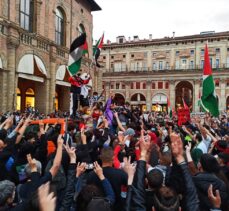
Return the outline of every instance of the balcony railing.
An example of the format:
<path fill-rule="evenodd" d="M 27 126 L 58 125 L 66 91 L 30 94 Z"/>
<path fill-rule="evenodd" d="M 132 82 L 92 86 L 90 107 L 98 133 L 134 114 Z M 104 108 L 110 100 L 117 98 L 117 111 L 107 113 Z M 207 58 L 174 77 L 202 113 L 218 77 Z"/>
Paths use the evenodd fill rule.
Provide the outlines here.
<path fill-rule="evenodd" d="M 197 65 L 193 66 L 194 65 L 188 65 L 184 67 L 182 65 L 178 67 L 170 66 L 162 69 L 156 68 L 149 68 L 143 67 L 145 68 L 121 68 L 117 69 L 112 68 L 109 70 L 104 71 L 104 76 L 112 74 L 116 75 L 117 74 L 130 74 L 134 73 L 139 74 L 148 72 L 148 73 L 152 72 L 153 73 L 169 73 L 174 72 L 172 73 L 179 72 L 201 72 L 203 71 L 203 67 L 201 65 Z M 228 71 L 229 73 L 229 63 L 225 63 L 227 64 L 213 65 L 212 64 L 212 68 L 213 72 L 222 71 Z"/>
<path fill-rule="evenodd" d="M 125 67 L 126 68 L 111 68 L 111 72 L 136 72 L 153 71 L 170 71 L 170 70 L 174 71 L 178 70 L 179 71 L 190 71 L 203 70 L 203 65 L 178 65 L 180 66 L 176 66 L 160 67 L 155 67 L 151 68 L 147 67 L 129 68 Z M 229 69 L 229 63 L 225 63 L 227 64 L 215 64 L 211 66 L 213 70 L 218 70 Z"/>

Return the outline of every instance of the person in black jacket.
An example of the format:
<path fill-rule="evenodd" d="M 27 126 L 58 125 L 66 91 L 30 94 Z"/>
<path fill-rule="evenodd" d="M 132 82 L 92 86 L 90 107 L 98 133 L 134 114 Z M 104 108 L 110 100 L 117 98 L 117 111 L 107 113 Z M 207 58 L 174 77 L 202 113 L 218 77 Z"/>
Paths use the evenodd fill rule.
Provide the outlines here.
<path fill-rule="evenodd" d="M 134 176 L 133 184 L 128 188 L 127 201 L 126 209 L 127 211 L 131 210 L 144 211 L 146 210 L 146 204 L 144 182 L 146 169 L 146 165 L 147 155 L 150 150 L 150 137 L 144 138 L 144 130 L 141 135 L 140 145 L 141 153 L 140 159 L 138 162 L 135 175 Z M 193 184 L 191 176 L 189 172 L 188 173 L 188 168 L 183 155 L 183 144 L 179 136 L 174 133 L 170 135 L 171 141 L 171 147 L 173 155 L 178 165 L 181 167 L 185 183 L 185 188 L 186 192 L 185 193 L 185 210 L 190 211 L 199 211 L 199 202 L 194 184 Z M 174 198 L 172 201 L 173 206 L 169 205 L 166 207 L 167 199 L 163 197 L 168 193 L 169 188 L 165 193 L 159 191 L 157 196 L 154 196 L 154 205 L 153 210 L 157 210 L 164 211 L 168 210 L 172 211 L 176 211 L 180 210 L 179 206 L 179 202 L 176 198 L 177 198 L 174 192 L 170 188 L 170 199 Z M 166 199 L 164 202 L 163 203 L 163 199 Z M 166 187 L 161 187 L 164 189 Z"/>
<path fill-rule="evenodd" d="M 208 189 L 210 185 L 213 185 L 213 191 L 217 190 L 219 191 L 222 203 L 221 205 L 221 209 L 227 211 L 229 207 L 228 208 L 229 195 L 228 188 L 227 183 L 228 185 L 228 182 L 225 176 L 221 171 L 220 173 L 220 167 L 215 157 L 209 154 L 203 154 L 200 159 L 199 168 L 201 172 L 194 176 L 193 179 L 195 185 L 197 189 L 200 201 L 200 207 L 201 211 L 209 210 L 212 207 L 207 195 L 208 193 Z"/>

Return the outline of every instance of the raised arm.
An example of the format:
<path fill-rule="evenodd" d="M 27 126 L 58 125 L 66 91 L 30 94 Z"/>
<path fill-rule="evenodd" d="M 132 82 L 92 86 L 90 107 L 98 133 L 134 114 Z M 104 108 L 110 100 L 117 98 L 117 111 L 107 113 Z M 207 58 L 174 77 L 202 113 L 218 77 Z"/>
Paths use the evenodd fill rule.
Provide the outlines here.
<path fill-rule="evenodd" d="M 52 178 L 55 177 L 61 165 L 62 155 L 63 144 L 64 140 L 63 141 L 62 135 L 59 135 L 57 143 L 58 145 L 55 157 L 53 163 L 52 168 L 51 166 L 50 172 L 52 176 Z"/>
<path fill-rule="evenodd" d="M 123 131 L 124 133 L 125 131 L 125 129 L 122 125 L 122 124 L 119 119 L 118 114 L 116 111 L 114 114 L 115 119 L 116 118 L 119 129 Z"/>
<path fill-rule="evenodd" d="M 196 189 L 194 183 L 193 183 L 191 175 L 188 170 L 188 167 L 185 160 L 184 155 L 183 143 L 179 135 L 173 133 L 170 135 L 171 145 L 171 150 L 174 157 L 177 163 L 181 168 L 182 170 L 183 176 L 185 183 L 185 195 L 187 200 L 186 201 L 186 209 L 184 210 L 190 211 L 194 211 L 192 210 L 198 211 L 199 209 L 199 202 Z"/>
<path fill-rule="evenodd" d="M 94 166 L 95 168 L 94 170 L 97 175 L 102 183 L 103 189 L 105 193 L 106 197 L 112 205 L 115 203 L 115 196 L 114 192 L 110 183 L 105 177 L 103 173 L 103 170 L 100 165 L 96 162 L 94 162 Z"/>
<path fill-rule="evenodd" d="M 22 125 L 18 131 L 19 135 L 17 136 L 16 143 L 17 144 L 21 141 L 23 136 L 26 129 L 29 125 L 29 124 L 31 121 L 32 115 L 30 114 L 26 119 L 24 122 L 24 124 Z"/>

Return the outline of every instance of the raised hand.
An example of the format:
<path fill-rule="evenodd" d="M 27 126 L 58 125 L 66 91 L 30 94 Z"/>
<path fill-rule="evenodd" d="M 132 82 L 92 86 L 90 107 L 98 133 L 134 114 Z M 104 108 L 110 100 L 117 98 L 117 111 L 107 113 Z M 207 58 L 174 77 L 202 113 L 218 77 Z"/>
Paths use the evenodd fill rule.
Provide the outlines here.
<path fill-rule="evenodd" d="M 76 155 L 75 151 L 76 151 L 75 147 L 72 147 L 70 148 L 68 143 L 65 144 L 67 145 L 63 145 L 70 158 L 70 163 L 76 163 Z"/>
<path fill-rule="evenodd" d="M 184 157 L 183 153 L 184 155 L 183 143 L 180 136 L 178 134 L 174 133 L 173 132 L 170 136 L 171 144 L 171 149 L 172 153 L 175 158 L 178 164 L 179 163 L 180 163 L 184 161 Z"/>
<path fill-rule="evenodd" d="M 26 118 L 24 123 L 27 125 L 29 125 L 32 120 L 33 116 L 33 114 L 28 114 L 30 115 Z"/>
<path fill-rule="evenodd" d="M 221 203 L 221 199 L 220 195 L 219 190 L 216 190 L 216 193 L 215 196 L 213 192 L 213 188 L 212 184 L 211 184 L 208 189 L 208 197 L 210 200 L 214 208 L 216 208 L 220 209 Z"/>
<path fill-rule="evenodd" d="M 101 180 L 105 179 L 104 175 L 103 174 L 103 170 L 100 165 L 99 165 L 97 161 L 95 162 L 94 163 L 94 170 L 96 174 L 99 178 Z"/>
<path fill-rule="evenodd" d="M 78 163 L 76 171 L 76 177 L 78 177 L 83 174 L 86 170 L 86 163 L 80 163 L 82 164 Z"/>
<path fill-rule="evenodd" d="M 62 146 L 64 142 L 64 140 L 61 134 L 58 136 L 58 138 L 57 142 L 58 146 Z"/>
<path fill-rule="evenodd" d="M 84 128 L 82 128 L 81 131 L 81 140 L 83 144 L 87 144 L 87 142 Z"/>
<path fill-rule="evenodd" d="M 45 184 L 39 187 L 38 192 L 39 206 L 41 211 L 55 211 L 56 205 L 56 198 L 53 192 L 49 193 L 50 188 L 50 184 L 48 183 Z"/>
<path fill-rule="evenodd" d="M 151 141 L 151 137 L 149 135 L 145 136 L 144 135 L 144 130 L 142 130 L 141 133 L 140 141 L 139 142 L 141 153 L 141 155 L 140 159 L 142 160 L 146 160 L 149 152 L 150 152 L 152 144 Z"/>
<path fill-rule="evenodd" d="M 136 169 L 136 165 L 132 163 L 131 165 L 131 157 L 127 158 L 125 157 L 123 161 L 124 161 L 124 165 L 123 170 L 127 173 L 128 177 L 128 185 L 131 185 L 133 181 L 134 176 Z"/>
<path fill-rule="evenodd" d="M 32 159 L 31 154 L 27 154 L 27 160 L 31 170 L 31 172 L 37 172 L 37 168 L 36 161 L 35 159 Z"/>

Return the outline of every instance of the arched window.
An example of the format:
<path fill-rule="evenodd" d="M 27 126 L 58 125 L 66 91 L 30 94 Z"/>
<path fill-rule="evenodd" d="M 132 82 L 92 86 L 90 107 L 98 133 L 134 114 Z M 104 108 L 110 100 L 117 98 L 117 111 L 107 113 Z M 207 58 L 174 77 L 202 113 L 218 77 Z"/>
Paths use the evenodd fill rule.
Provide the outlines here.
<path fill-rule="evenodd" d="M 19 112 L 21 109 L 21 92 L 19 88 L 17 88 L 17 95 L 16 104 L 16 108 Z"/>
<path fill-rule="evenodd" d="M 30 31 L 28 32 L 33 32 L 33 25 L 34 17 L 33 19 L 34 13 L 34 0 L 20 0 L 20 26 L 26 30 Z"/>
<path fill-rule="evenodd" d="M 80 34 L 85 33 L 85 28 L 83 24 L 80 24 L 79 27 L 78 31 L 79 29 L 79 35 L 82 35 Z"/>
<path fill-rule="evenodd" d="M 58 45 L 64 45 L 65 43 L 65 17 L 63 11 L 62 12 L 61 8 L 57 8 L 56 11 L 56 15 L 55 32 L 55 40 Z"/>
<path fill-rule="evenodd" d="M 35 106 L 35 93 L 33 89 L 31 88 L 29 88 L 27 89 L 25 95 L 26 93 L 26 97 L 25 101 L 26 107 L 29 107 L 30 106 L 34 108 Z"/>

